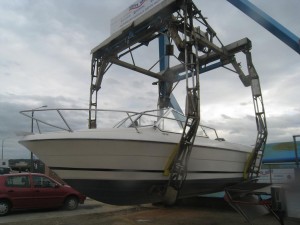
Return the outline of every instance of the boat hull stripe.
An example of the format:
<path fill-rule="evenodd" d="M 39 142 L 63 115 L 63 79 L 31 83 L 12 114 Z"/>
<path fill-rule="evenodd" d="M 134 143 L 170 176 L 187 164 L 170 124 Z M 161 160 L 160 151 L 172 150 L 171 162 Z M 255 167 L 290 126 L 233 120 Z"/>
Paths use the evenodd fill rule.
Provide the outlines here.
<path fill-rule="evenodd" d="M 116 169 L 98 168 L 79 168 L 61 167 L 50 167 L 51 170 L 55 170 L 78 171 L 93 171 L 112 172 L 133 172 L 152 173 L 162 173 L 165 171 L 161 170 L 143 170 L 125 169 Z M 230 173 L 244 173 L 241 171 L 188 171 L 188 173 L 221 173 L 225 174 Z"/>
<path fill-rule="evenodd" d="M 126 142 L 141 142 L 146 143 L 165 144 L 170 144 L 174 145 L 179 143 L 171 142 L 166 142 L 150 140 L 143 140 L 125 139 L 113 139 L 105 138 L 101 139 L 91 138 L 75 138 L 77 139 L 71 138 L 66 138 L 60 139 L 56 138 L 52 138 L 50 139 L 43 139 L 20 141 L 19 141 L 22 145 L 22 142 L 35 142 L 54 141 L 54 142 L 61 141 L 88 141 L 86 142 L 95 141 L 108 141 L 121 142 L 119 141 Z M 215 146 L 200 145 L 195 143 L 194 142 L 194 147 L 201 148 L 215 149 L 222 150 L 233 151 L 247 153 L 238 149 L 231 149 L 223 147 Z"/>

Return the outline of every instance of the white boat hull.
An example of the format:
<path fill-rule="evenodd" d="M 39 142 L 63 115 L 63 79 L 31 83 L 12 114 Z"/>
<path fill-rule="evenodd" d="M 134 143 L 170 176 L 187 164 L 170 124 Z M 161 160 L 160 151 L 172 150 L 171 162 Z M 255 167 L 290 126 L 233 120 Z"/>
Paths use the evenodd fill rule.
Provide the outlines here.
<path fill-rule="evenodd" d="M 180 134 L 164 133 L 153 128 L 144 128 L 139 134 L 133 129 L 90 130 L 67 133 L 54 133 L 27 136 L 20 142 L 35 154 L 65 181 L 79 191 L 96 200 L 111 204 L 121 205 L 140 204 L 161 201 L 163 191 L 168 181 L 169 177 L 163 175 L 164 168 L 173 150 L 180 139 Z M 227 186 L 241 181 L 244 167 L 248 154 L 251 149 L 244 146 L 217 141 L 202 137 L 197 137 L 195 141 L 189 162 L 187 178 L 179 197 L 184 197 L 220 191 Z"/>

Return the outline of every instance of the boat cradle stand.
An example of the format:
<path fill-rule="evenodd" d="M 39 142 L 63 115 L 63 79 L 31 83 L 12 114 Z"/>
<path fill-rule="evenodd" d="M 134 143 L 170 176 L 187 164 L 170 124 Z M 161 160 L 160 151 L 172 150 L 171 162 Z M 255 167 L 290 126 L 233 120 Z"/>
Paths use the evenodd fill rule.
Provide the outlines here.
<path fill-rule="evenodd" d="M 284 225 L 284 212 L 281 206 L 280 202 L 276 201 L 278 193 L 272 189 L 271 194 L 269 192 L 265 192 L 266 188 L 271 188 L 271 183 L 257 183 L 255 179 L 250 181 L 246 181 L 226 188 L 224 198 L 229 204 L 233 208 L 240 214 L 251 224 L 251 221 L 256 218 L 264 215 L 269 214 L 273 215 L 276 220 L 281 224 L 279 225 Z"/>

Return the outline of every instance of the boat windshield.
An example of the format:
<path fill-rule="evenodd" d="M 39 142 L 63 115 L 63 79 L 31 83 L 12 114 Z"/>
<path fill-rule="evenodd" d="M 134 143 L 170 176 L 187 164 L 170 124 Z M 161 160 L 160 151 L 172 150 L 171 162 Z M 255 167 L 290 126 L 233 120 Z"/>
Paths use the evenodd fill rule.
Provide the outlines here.
<path fill-rule="evenodd" d="M 158 110 L 147 111 L 140 113 L 135 113 L 127 114 L 128 116 L 115 125 L 114 128 L 133 128 L 138 129 L 142 127 L 146 127 L 150 126 L 155 127 L 164 132 L 178 133 L 182 133 L 183 131 L 186 120 L 185 116 L 179 112 L 171 108 L 166 109 L 162 109 Z M 218 140 L 219 138 L 215 129 L 207 126 L 199 125 L 197 132 L 197 136 L 209 137 L 209 136 L 213 137 L 214 135 Z"/>
<path fill-rule="evenodd" d="M 183 128 L 186 118 L 185 116 L 173 109 L 162 109 L 158 110 L 146 111 L 142 113 L 138 113 L 130 115 L 122 120 L 117 124 L 113 127 L 119 128 L 123 127 L 128 128 L 132 127 L 133 128 L 145 127 L 150 126 L 154 126 L 158 128 L 163 131 L 171 132 L 180 133 L 182 132 Z"/>

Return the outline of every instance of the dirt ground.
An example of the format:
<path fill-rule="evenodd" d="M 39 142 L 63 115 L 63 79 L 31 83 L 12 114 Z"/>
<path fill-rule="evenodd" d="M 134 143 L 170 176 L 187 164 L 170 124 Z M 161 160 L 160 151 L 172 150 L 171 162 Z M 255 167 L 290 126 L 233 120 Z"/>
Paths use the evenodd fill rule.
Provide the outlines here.
<path fill-rule="evenodd" d="M 114 211 L 98 212 L 93 212 L 89 214 L 83 214 L 64 216 L 59 216 L 59 211 L 55 217 L 44 219 L 42 217 L 31 220 L 26 220 L 4 223 L 7 225 L 82 225 L 145 225 L 149 224 L 164 225 L 214 225 L 233 225 L 248 224 L 243 217 L 231 209 L 225 202 L 221 200 L 205 202 L 199 202 L 199 200 L 185 200 L 172 207 L 165 207 L 161 205 L 154 205 L 138 206 Z M 252 225 L 272 225 L 281 224 L 268 214 L 252 221 Z M 300 221 L 295 221 L 290 220 L 285 221 L 285 225 L 299 225 Z"/>

